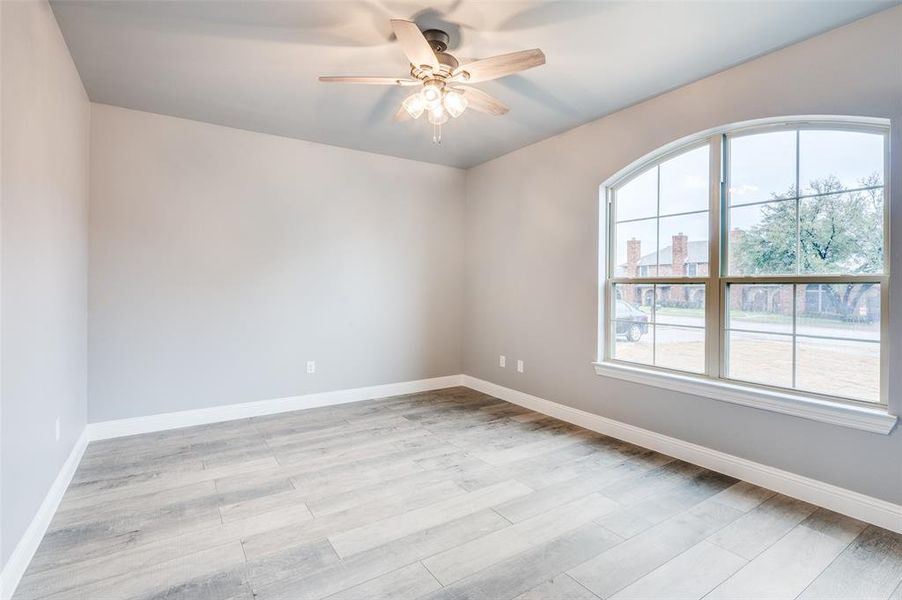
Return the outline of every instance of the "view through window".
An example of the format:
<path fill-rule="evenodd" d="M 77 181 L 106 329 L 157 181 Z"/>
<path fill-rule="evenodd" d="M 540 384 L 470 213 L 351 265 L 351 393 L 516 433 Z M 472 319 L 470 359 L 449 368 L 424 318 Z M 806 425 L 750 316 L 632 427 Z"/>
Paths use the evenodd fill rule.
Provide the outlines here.
<path fill-rule="evenodd" d="M 860 401 L 881 402 L 881 327 L 887 287 L 885 249 L 885 171 L 888 130 L 877 125 L 835 122 L 786 124 L 720 134 L 666 155 L 636 171 L 608 189 L 605 359 Z"/>

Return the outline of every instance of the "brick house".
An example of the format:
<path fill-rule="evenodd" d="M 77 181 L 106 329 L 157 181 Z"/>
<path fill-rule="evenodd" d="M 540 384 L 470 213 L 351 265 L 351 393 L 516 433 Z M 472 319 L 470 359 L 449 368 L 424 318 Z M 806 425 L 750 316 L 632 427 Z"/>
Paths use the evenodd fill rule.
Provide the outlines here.
<path fill-rule="evenodd" d="M 618 266 L 617 275 L 623 277 L 703 277 L 709 274 L 708 241 L 691 241 L 682 232 L 672 236 L 670 245 L 660 249 L 658 253 L 642 254 L 641 241 L 634 238 L 627 241 L 627 262 Z M 796 313 L 814 317 L 869 321 L 879 315 L 879 288 L 875 286 L 864 289 L 858 288 L 851 293 L 838 295 L 825 284 L 808 284 L 804 294 L 798 294 L 796 300 Z M 621 298 L 639 307 L 649 307 L 654 304 L 687 308 L 701 308 L 704 302 L 704 286 L 689 284 L 680 285 L 658 284 L 656 299 L 654 285 L 649 282 L 618 286 Z M 771 284 L 741 284 L 730 295 L 731 309 L 748 312 L 792 315 L 792 286 Z M 742 231 L 735 228 L 731 233 L 731 242 L 736 242 Z"/>
<path fill-rule="evenodd" d="M 634 238 L 627 241 L 627 263 L 618 267 L 618 276 L 633 277 L 666 277 L 673 276 L 702 277 L 708 275 L 708 241 L 690 241 L 684 233 L 679 233 L 671 237 L 671 245 L 661 248 L 659 252 L 642 255 L 640 240 Z M 657 293 L 657 304 L 691 307 L 702 307 L 704 300 L 704 285 L 688 285 L 672 286 L 665 284 L 658 284 Z M 621 297 L 629 302 L 638 306 L 651 306 L 655 301 L 653 284 L 641 284 L 620 285 Z"/>

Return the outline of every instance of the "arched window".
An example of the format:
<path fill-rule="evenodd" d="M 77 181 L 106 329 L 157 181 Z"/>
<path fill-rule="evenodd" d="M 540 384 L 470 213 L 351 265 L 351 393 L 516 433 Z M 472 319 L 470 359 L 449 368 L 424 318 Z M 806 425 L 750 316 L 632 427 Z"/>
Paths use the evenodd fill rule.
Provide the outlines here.
<path fill-rule="evenodd" d="M 698 377 L 798 395 L 873 404 L 886 403 L 885 316 L 883 307 L 888 306 L 887 221 L 888 123 L 880 120 L 830 118 L 769 122 L 719 130 L 650 156 L 603 186 L 601 332 L 599 365 L 623 366 Z"/>

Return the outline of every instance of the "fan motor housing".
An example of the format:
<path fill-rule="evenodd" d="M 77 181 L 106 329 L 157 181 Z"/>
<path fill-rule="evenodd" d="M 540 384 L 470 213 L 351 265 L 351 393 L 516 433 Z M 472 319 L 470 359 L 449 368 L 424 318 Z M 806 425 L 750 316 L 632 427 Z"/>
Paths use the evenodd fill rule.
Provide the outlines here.
<path fill-rule="evenodd" d="M 450 39 L 449 35 L 444 31 L 436 29 L 429 29 L 422 32 L 424 37 L 436 53 L 443 53 L 447 50 Z"/>
<path fill-rule="evenodd" d="M 443 52 L 437 52 L 436 57 L 440 65 L 447 68 L 449 73 L 454 70 L 460 65 L 457 59 L 451 55 Z"/>
<path fill-rule="evenodd" d="M 446 52 L 450 37 L 446 32 L 436 29 L 430 29 L 423 32 L 424 36 L 432 48 L 440 65 L 449 73 L 455 70 L 459 65 L 459 61 L 453 56 Z"/>

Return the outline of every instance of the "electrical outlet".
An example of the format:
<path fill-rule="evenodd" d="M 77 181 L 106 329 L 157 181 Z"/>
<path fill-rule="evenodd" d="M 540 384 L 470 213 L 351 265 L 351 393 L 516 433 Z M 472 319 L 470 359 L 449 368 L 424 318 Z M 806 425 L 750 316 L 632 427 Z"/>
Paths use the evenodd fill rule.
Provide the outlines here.
<path fill-rule="evenodd" d="M 520 373 L 524 373 L 524 361 L 522 360 L 518 360 L 517 363 L 517 372 Z"/>
<path fill-rule="evenodd" d="M 503 368 L 506 367 L 506 356 L 504 355 L 499 355 L 499 367 Z"/>
<path fill-rule="evenodd" d="M 61 432 L 60 419 L 58 416 L 55 421 L 55 437 L 56 441 L 60 441 Z"/>
<path fill-rule="evenodd" d="M 309 374 L 314 374 L 316 371 L 316 365 L 315 361 L 307 361 L 306 366 L 306 372 Z"/>

